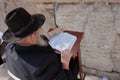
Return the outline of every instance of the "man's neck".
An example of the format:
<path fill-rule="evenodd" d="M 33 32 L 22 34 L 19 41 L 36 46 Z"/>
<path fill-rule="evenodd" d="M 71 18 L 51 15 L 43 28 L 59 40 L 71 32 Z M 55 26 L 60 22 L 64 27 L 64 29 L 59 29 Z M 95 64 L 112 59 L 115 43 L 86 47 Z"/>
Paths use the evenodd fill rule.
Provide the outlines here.
<path fill-rule="evenodd" d="M 35 44 L 27 42 L 16 41 L 16 43 L 22 46 L 28 46 L 35 45 Z"/>

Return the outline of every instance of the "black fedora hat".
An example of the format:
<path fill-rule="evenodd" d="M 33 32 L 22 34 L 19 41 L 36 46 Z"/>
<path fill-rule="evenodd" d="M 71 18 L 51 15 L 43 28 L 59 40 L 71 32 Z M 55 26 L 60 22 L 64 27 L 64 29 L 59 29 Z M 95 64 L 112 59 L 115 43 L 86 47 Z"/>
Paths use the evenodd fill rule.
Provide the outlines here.
<path fill-rule="evenodd" d="M 12 42 L 18 40 L 27 36 L 39 29 L 44 23 L 45 21 L 45 16 L 41 14 L 38 14 L 30 15 L 24 8 L 20 7 L 21 8 L 17 8 L 8 13 L 7 17 L 6 15 L 5 23 L 7 24 L 8 28 L 8 30 L 4 33 L 2 37 L 4 41 L 8 42 Z"/>

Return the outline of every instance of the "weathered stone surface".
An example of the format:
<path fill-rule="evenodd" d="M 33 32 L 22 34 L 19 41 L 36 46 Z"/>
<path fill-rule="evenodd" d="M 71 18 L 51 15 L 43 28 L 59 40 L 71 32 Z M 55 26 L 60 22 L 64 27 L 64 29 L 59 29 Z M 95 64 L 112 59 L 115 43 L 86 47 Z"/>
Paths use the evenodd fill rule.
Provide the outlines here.
<path fill-rule="evenodd" d="M 97 75 L 101 77 L 107 77 L 108 79 L 109 80 L 120 80 L 120 74 L 119 74 L 115 72 L 109 72 L 97 71 Z"/>
<path fill-rule="evenodd" d="M 100 80 L 100 78 L 92 75 L 93 76 L 89 75 L 86 75 L 85 80 Z"/>
<path fill-rule="evenodd" d="M 114 7 L 113 5 L 113 9 L 115 16 L 115 20 L 120 20 L 120 5 L 115 5 Z"/>
<path fill-rule="evenodd" d="M 0 30 L 1 32 L 5 32 L 5 31 L 7 28 L 4 21 L 5 21 L 5 12 L 4 3 L 6 2 L 2 1 L 4 2 L 0 2 Z"/>
<path fill-rule="evenodd" d="M 86 67 L 83 66 L 83 72 L 86 73 L 90 74 L 95 75 L 97 74 L 97 70 L 95 69 L 93 69 Z"/>
<path fill-rule="evenodd" d="M 32 1 L 37 2 L 50 3 L 56 2 L 59 3 L 78 3 L 82 0 L 38 0 L 34 1 L 34 0 Z"/>
<path fill-rule="evenodd" d="M 117 20 L 116 19 L 115 24 L 116 33 L 120 34 L 120 20 Z"/>
<path fill-rule="evenodd" d="M 83 43 L 81 45 L 82 57 L 84 65 L 88 67 L 93 68 L 104 71 L 112 71 L 113 69 L 113 62 L 112 62 L 110 54 L 109 54 L 111 50 L 114 46 L 115 35 L 117 34 L 115 34 L 114 21 L 113 23 L 114 19 L 114 15 L 112 13 L 111 8 L 110 8 L 106 6 L 99 6 L 95 8 L 94 9 L 91 13 L 90 13 L 88 17 L 88 21 L 85 27 L 84 38 Z"/>
<path fill-rule="evenodd" d="M 105 2 L 116 3 L 120 3 L 120 0 L 83 0 L 83 1 L 88 3 L 91 2 Z"/>
<path fill-rule="evenodd" d="M 120 80 L 120 74 L 119 74 L 115 72 L 108 72 L 97 70 L 98 69 L 88 68 L 85 67 L 83 68 L 85 73 L 99 76 L 100 78 L 107 77 L 108 79 L 109 80 Z"/>
<path fill-rule="evenodd" d="M 120 72 L 120 36 L 116 35 L 116 37 L 115 44 L 113 45 L 115 45 L 112 51 L 111 50 L 112 57 L 114 64 L 114 70 L 118 72 Z"/>
<path fill-rule="evenodd" d="M 86 7 L 88 6 L 76 5 L 64 5 L 62 6 L 63 5 L 59 6 L 59 7 L 56 13 L 56 21 L 58 26 L 61 27 L 62 27 L 68 30 L 81 31 L 83 32 L 84 31 L 84 27 L 86 24 L 87 20 L 87 16 L 92 10 L 93 9 L 92 6 Z"/>
<path fill-rule="evenodd" d="M 120 6 L 118 5 L 114 5 L 116 6 L 113 6 L 112 10 L 113 10 L 115 17 L 115 27 L 116 33 L 120 33 Z"/>
<path fill-rule="evenodd" d="M 4 5 L 5 7 L 5 13 L 6 15 L 12 10 L 17 7 L 13 0 L 9 1 L 6 0 Z"/>
<path fill-rule="evenodd" d="M 28 2 L 37 3 L 56 3 L 54 2 L 59 3 L 78 3 L 82 1 L 80 0 L 22 0 L 24 1 L 18 0 L 14 0 L 22 3 L 27 3 L 25 2 L 30 3 Z"/>

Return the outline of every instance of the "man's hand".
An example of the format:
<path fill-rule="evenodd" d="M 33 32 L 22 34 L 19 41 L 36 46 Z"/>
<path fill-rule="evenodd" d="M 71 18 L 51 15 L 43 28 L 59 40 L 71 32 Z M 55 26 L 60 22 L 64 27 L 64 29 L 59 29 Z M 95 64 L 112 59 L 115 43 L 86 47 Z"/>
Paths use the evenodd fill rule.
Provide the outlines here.
<path fill-rule="evenodd" d="M 61 28 L 56 28 L 51 31 L 47 33 L 49 34 L 46 34 L 46 37 L 49 39 L 54 36 L 58 34 L 59 34 L 65 30 Z"/>
<path fill-rule="evenodd" d="M 60 28 L 56 28 L 51 31 L 49 32 L 52 33 L 54 35 L 60 34 L 60 33 L 64 31 L 64 29 Z"/>
<path fill-rule="evenodd" d="M 60 54 L 61 56 L 61 61 L 63 69 L 65 69 L 69 70 L 69 63 L 71 59 L 71 57 L 74 55 L 70 52 L 72 51 L 66 50 L 62 51 L 62 52 L 55 50 L 55 51 L 56 54 Z"/>
<path fill-rule="evenodd" d="M 71 51 L 67 50 L 65 50 L 61 52 L 61 60 L 63 69 L 65 69 L 69 70 L 69 63 L 71 59 L 72 55 Z"/>

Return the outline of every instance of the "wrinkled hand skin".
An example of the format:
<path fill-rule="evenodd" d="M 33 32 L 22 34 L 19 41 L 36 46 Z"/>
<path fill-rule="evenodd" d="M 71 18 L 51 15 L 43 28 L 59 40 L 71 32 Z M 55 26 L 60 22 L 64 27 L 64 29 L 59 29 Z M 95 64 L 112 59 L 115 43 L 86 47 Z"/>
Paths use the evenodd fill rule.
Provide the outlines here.
<path fill-rule="evenodd" d="M 69 63 L 73 54 L 72 55 L 71 51 L 67 50 L 65 50 L 61 52 L 60 52 L 56 50 L 55 53 L 62 55 L 61 56 L 61 61 L 63 69 L 65 69 L 69 70 Z"/>
<path fill-rule="evenodd" d="M 60 34 L 60 33 L 64 31 L 64 29 L 60 28 L 56 28 L 51 31 L 50 32 L 54 35 Z"/>

